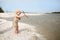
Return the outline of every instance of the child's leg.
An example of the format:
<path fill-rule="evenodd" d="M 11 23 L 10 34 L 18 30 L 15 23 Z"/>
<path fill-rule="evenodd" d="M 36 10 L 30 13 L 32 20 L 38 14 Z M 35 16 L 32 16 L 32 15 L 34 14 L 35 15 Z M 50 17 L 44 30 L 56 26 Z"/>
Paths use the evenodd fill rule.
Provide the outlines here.
<path fill-rule="evenodd" d="M 15 33 L 18 33 L 18 21 L 15 21 L 14 23 Z"/>
<path fill-rule="evenodd" d="M 17 34 L 18 32 L 18 26 L 16 26 L 15 31 Z"/>

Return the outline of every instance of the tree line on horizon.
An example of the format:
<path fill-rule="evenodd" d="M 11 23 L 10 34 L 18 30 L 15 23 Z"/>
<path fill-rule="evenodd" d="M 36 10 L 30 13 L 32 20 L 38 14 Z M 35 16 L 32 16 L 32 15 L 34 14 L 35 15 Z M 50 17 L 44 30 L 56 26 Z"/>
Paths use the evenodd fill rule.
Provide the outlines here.
<path fill-rule="evenodd" d="M 4 11 L 0 6 L 0 13 L 4 13 Z"/>
<path fill-rule="evenodd" d="M 56 13 L 60 14 L 60 12 L 51 12 L 56 14 L 58 14 Z"/>

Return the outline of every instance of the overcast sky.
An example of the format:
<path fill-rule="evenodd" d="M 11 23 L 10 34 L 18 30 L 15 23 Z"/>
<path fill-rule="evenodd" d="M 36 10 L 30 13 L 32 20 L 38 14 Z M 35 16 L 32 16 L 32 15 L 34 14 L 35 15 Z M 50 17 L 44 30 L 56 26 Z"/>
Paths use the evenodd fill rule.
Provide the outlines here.
<path fill-rule="evenodd" d="M 60 11 L 60 0 L 0 0 L 0 5 L 4 10 L 5 11 L 15 11 L 16 9 L 20 9 L 25 11 L 28 12 L 43 12 L 41 13 L 47 12 Z"/>

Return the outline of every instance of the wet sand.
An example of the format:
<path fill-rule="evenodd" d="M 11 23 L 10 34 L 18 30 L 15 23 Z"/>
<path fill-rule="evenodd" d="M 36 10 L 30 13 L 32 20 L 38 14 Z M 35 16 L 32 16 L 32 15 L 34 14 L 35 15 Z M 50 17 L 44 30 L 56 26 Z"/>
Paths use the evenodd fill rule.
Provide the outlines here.
<path fill-rule="evenodd" d="M 36 27 L 35 30 L 36 28 L 37 33 L 44 35 L 45 38 L 47 38 L 47 40 L 60 40 L 60 14 L 47 14 L 43 15 L 38 15 L 32 16 L 34 15 L 31 16 L 30 14 L 29 18 L 23 17 L 22 20 L 20 20 L 21 23 L 25 23 Z M 13 17 L 9 17 L 5 18 L 4 17 L 0 17 L 0 19 L 4 19 L 9 21 L 13 21 Z"/>

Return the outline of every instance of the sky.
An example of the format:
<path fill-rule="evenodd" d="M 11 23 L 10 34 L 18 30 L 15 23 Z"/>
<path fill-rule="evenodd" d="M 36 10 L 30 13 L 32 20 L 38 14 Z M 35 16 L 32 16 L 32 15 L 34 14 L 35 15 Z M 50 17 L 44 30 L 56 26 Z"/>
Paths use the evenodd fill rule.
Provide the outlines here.
<path fill-rule="evenodd" d="M 42 12 L 40 13 L 52 12 L 59 11 L 60 13 L 60 0 L 0 0 L 0 5 L 4 11 L 15 11 L 17 9 L 24 10 L 22 11 L 29 12 Z"/>

